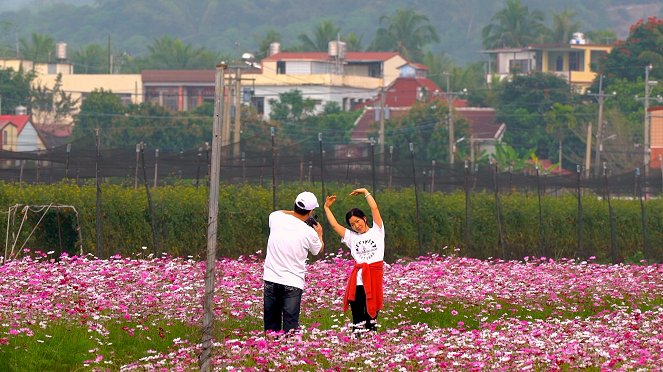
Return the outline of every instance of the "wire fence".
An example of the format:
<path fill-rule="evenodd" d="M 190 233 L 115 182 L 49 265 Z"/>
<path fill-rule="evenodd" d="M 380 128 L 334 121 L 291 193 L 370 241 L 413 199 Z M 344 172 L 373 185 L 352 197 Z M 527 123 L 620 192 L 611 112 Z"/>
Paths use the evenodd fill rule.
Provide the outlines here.
<path fill-rule="evenodd" d="M 462 191 L 468 188 L 473 192 L 486 191 L 535 193 L 540 191 L 545 195 L 557 195 L 580 190 L 602 196 L 608 192 L 621 197 L 637 197 L 640 186 L 646 198 L 663 194 L 663 174 L 659 168 L 636 168 L 629 172 L 613 173 L 607 163 L 600 175 L 587 178 L 581 166 L 561 174 L 537 168 L 533 165 L 526 169 L 515 171 L 508 165 L 495 163 L 473 164 L 466 160 L 453 164 L 432 160 L 423 160 L 416 156 L 413 144 L 409 153 L 380 152 L 380 147 L 372 143 L 336 145 L 334 150 L 326 150 L 320 141 L 319 151 L 300 151 L 296 148 L 278 148 L 274 145 L 271 149 L 240 151 L 235 143 L 223 147 L 221 165 L 221 183 L 234 184 L 247 183 L 265 186 L 291 182 L 330 183 L 370 185 L 374 190 L 417 187 L 422 192 L 447 192 Z M 190 182 L 196 185 L 206 185 L 210 175 L 211 150 L 208 146 L 186 151 L 162 151 L 139 144 L 131 147 L 103 149 L 87 139 L 48 150 L 29 152 L 0 151 L 0 180 L 19 184 L 56 183 L 66 179 L 82 184 L 89 183 L 100 177 L 104 182 L 112 182 L 137 187 L 145 181 L 152 187 L 181 182 Z"/>
<path fill-rule="evenodd" d="M 494 193 L 498 231 L 496 253 L 503 258 L 511 257 L 506 248 L 508 239 L 501 211 L 500 196 L 509 193 L 520 193 L 538 196 L 541 211 L 541 196 L 556 196 L 573 195 L 577 197 L 577 238 L 576 257 L 586 257 L 584 250 L 582 195 L 592 195 L 607 201 L 610 215 L 610 247 L 606 247 L 605 256 L 615 263 L 623 260 L 623 253 L 616 248 L 618 229 L 610 200 L 617 198 L 640 201 L 642 233 L 641 247 L 636 247 L 649 259 L 660 260 L 660 249 L 649 246 L 650 234 L 645 201 L 649 198 L 658 198 L 663 192 L 663 174 L 660 169 L 635 169 L 630 172 L 612 173 L 606 163 L 601 176 L 587 178 L 581 165 L 563 175 L 550 173 L 536 167 L 515 171 L 498 163 L 474 164 L 467 161 L 450 164 L 416 158 L 414 145 L 410 144 L 408 153 L 380 153 L 374 142 L 335 146 L 333 151 L 326 150 L 321 140 L 317 153 L 310 150 L 297 152 L 295 147 L 278 149 L 273 142 L 270 150 L 238 152 L 237 144 L 224 145 L 222 152 L 220 182 L 227 184 L 250 184 L 273 188 L 275 209 L 277 188 L 288 183 L 311 184 L 321 189 L 323 198 L 327 191 L 326 185 L 364 185 L 376 191 L 388 189 L 414 189 L 418 239 L 410 243 L 422 254 L 427 243 L 421 229 L 419 197 L 420 193 L 464 193 L 467 205 L 472 193 Z M 188 151 L 150 151 L 142 144 L 125 148 L 101 149 L 98 140 L 91 147 L 89 140 L 76 142 L 57 148 L 35 152 L 0 152 L 0 180 L 10 183 L 23 184 L 55 183 L 65 180 L 88 185 L 96 184 L 98 192 L 101 182 L 109 182 L 137 188 L 146 186 L 149 201 L 149 189 L 165 185 L 187 183 L 203 187 L 208 186 L 212 151 L 204 147 Z M 101 210 L 97 205 L 96 249 L 98 254 L 102 253 Z M 159 254 L 158 233 L 155 224 L 155 211 L 150 201 L 150 219 L 152 223 L 153 245 Z M 463 231 L 470 232 L 470 207 L 466 205 Z M 471 237 L 465 236 L 465 244 L 470 246 Z M 540 229 L 545 224 L 539 215 Z M 541 231 L 541 241 L 546 239 Z"/>

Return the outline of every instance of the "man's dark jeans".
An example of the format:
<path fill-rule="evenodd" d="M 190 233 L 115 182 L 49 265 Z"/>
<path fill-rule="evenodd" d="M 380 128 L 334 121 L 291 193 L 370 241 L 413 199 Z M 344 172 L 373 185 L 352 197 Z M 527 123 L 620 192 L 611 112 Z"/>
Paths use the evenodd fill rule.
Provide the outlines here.
<path fill-rule="evenodd" d="M 299 319 L 301 299 L 303 290 L 295 287 L 264 281 L 264 327 L 265 331 L 282 331 L 287 332 L 292 329 L 298 328 L 299 324 Z"/>

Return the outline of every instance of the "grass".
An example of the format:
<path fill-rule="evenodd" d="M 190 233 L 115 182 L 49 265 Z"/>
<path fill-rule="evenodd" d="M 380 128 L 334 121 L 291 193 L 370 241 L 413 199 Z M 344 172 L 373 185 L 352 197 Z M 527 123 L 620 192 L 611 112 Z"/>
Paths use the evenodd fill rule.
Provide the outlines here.
<path fill-rule="evenodd" d="M 119 369 L 119 365 L 131 362 L 148 355 L 153 351 L 165 352 L 173 346 L 173 338 L 194 339 L 199 336 L 199 330 L 196 326 L 183 324 L 178 322 L 156 322 L 147 326 L 132 322 L 121 323 L 110 321 L 104 325 L 104 335 L 89 330 L 89 326 L 81 323 L 59 321 L 42 328 L 33 329 L 33 336 L 19 335 L 12 337 L 8 345 L 0 346 L 0 371 L 64 371 L 85 370 L 86 361 L 95 360 L 98 355 L 103 355 L 105 360 L 112 360 L 113 364 L 107 367 L 112 370 Z"/>
<path fill-rule="evenodd" d="M 140 321 L 108 320 L 100 323 L 96 330 L 90 330 L 90 325 L 83 322 L 66 322 L 61 320 L 42 327 L 33 327 L 31 336 L 22 334 L 11 337 L 7 344 L 0 347 L 0 371 L 62 371 L 93 370 L 88 364 L 99 356 L 103 356 L 103 361 L 95 366 L 103 365 L 110 370 L 119 370 L 120 366 L 153 354 L 167 352 L 173 348 L 175 339 L 188 340 L 190 344 L 200 342 L 199 324 L 187 324 L 183 322 L 145 319 Z M 378 320 L 382 329 L 396 328 L 405 323 L 425 323 L 432 327 L 460 327 L 459 321 L 464 329 L 479 329 L 482 323 L 506 317 L 530 320 L 535 319 L 589 317 L 616 305 L 626 305 L 625 301 L 611 301 L 607 299 L 600 307 L 587 303 L 574 311 L 561 311 L 549 306 L 538 311 L 534 311 L 503 302 L 488 311 L 486 306 L 454 302 L 447 303 L 445 308 L 427 311 L 402 303 L 389 303 Z M 216 318 L 215 337 L 219 340 L 241 336 L 253 331 L 262 331 L 262 318 Z M 301 317 L 302 326 L 326 329 L 342 326 L 350 321 L 350 314 L 333 309 L 320 309 Z M 636 305 L 643 310 L 663 305 L 663 298 Z M 325 365 L 321 355 L 320 366 Z"/>

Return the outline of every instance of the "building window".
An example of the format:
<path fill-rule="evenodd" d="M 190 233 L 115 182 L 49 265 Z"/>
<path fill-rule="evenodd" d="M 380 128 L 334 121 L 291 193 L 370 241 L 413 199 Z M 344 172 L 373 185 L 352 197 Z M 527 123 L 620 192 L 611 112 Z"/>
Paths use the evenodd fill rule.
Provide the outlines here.
<path fill-rule="evenodd" d="M 285 61 L 277 61 L 277 69 L 276 73 L 279 74 L 286 74 L 286 66 Z"/>
<path fill-rule="evenodd" d="M 563 57 L 561 56 L 559 56 L 556 58 L 555 71 L 562 71 L 564 70 L 563 63 Z"/>
<path fill-rule="evenodd" d="M 3 133 L 3 137 L 2 141 L 3 145 L 8 145 L 8 142 L 9 134 L 7 130 L 4 130 Z"/>
<path fill-rule="evenodd" d="M 119 93 L 121 94 L 116 94 L 120 99 L 125 107 L 133 103 L 132 100 L 132 94 L 128 93 Z"/>
<path fill-rule="evenodd" d="M 569 70 L 572 71 L 583 71 L 584 67 L 584 53 L 582 52 L 573 52 L 569 53 Z"/>
<path fill-rule="evenodd" d="M 179 98 L 178 94 L 168 92 L 170 93 L 164 93 L 163 96 L 163 107 L 164 107 L 169 110 L 174 111 L 178 111 L 178 102 Z"/>
<path fill-rule="evenodd" d="M 511 59 L 513 60 L 509 60 L 509 69 L 510 73 L 525 73 L 529 72 L 529 60 L 525 59 Z"/>
<path fill-rule="evenodd" d="M 264 104 L 265 98 L 263 97 L 257 97 L 253 96 L 251 100 L 253 106 L 256 110 L 258 114 L 263 115 L 264 115 L 265 110 L 264 109 Z"/>
<path fill-rule="evenodd" d="M 381 64 L 379 63 L 371 63 L 373 64 L 369 64 L 369 66 L 368 73 L 369 77 L 382 77 L 382 71 Z"/>

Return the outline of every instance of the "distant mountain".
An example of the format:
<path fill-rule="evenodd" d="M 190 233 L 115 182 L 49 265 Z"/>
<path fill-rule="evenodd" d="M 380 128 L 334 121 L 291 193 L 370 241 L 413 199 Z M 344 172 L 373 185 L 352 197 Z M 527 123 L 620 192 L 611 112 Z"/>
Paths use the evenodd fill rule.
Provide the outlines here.
<path fill-rule="evenodd" d="M 109 37 L 114 50 L 121 50 L 133 55 L 141 55 L 154 40 L 165 35 L 179 38 L 186 43 L 228 55 L 238 56 L 247 51 L 256 51 L 259 42 L 270 29 L 282 34 L 284 46 L 297 45 L 297 35 L 302 33 L 311 34 L 316 26 L 324 20 L 332 20 L 341 30 L 343 35 L 353 32 L 360 36 L 364 48 L 373 40 L 381 16 L 387 16 L 401 8 L 411 8 L 428 17 L 440 35 L 440 43 L 431 47 L 434 52 L 444 52 L 460 63 L 477 61 L 483 58 L 480 52 L 482 48 L 481 29 L 490 22 L 492 16 L 504 7 L 504 1 L 474 0 L 314 0 L 206 0 L 184 1 L 152 0 L 31 0 L 3 0 L 0 6 L 0 50 L 13 50 L 18 38 L 28 38 L 34 32 L 50 35 L 56 41 L 64 41 L 73 49 L 89 44 L 107 45 Z M 660 0 L 521 0 L 531 10 L 542 10 L 546 15 L 546 22 L 550 21 L 550 11 L 573 10 L 584 31 L 611 29 L 621 38 L 625 38 L 631 25 L 640 19 L 653 16 L 663 17 L 663 5 Z"/>

